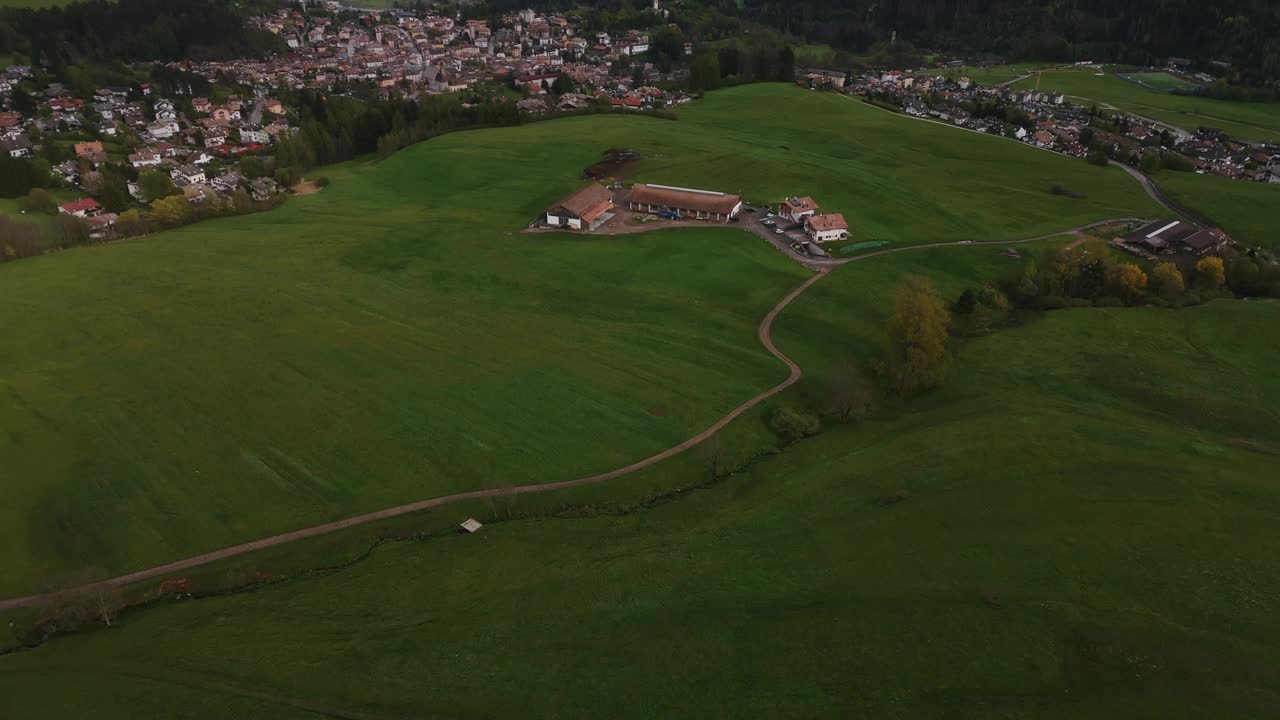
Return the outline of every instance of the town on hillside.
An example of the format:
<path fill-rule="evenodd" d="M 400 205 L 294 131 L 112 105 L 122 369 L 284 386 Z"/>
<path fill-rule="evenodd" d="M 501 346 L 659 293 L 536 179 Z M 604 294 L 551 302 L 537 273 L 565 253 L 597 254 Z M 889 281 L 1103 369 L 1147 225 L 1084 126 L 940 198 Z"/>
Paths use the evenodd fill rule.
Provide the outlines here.
<path fill-rule="evenodd" d="M 1112 160 L 1150 171 L 1164 167 L 1242 180 L 1280 184 L 1280 144 L 1248 142 L 1230 137 L 1224 130 L 1206 126 L 1187 131 L 1128 113 L 1072 103 L 1064 94 L 1030 89 L 1013 89 L 1007 85 L 983 86 L 967 77 L 951 77 L 938 69 L 869 71 L 854 75 L 818 69 L 797 70 L 797 81 L 816 89 L 827 89 L 843 92 L 913 117 L 930 119 L 979 132 L 1015 138 L 1032 146 L 1102 163 Z M 1086 63 L 1084 69 L 1102 70 Z"/>
<path fill-rule="evenodd" d="M 282 100 L 304 90 L 329 95 L 356 94 L 366 98 L 411 98 L 481 89 L 494 101 L 514 103 L 520 115 L 535 116 L 604 107 L 624 111 L 655 111 L 687 103 L 692 97 L 682 90 L 660 89 L 653 83 L 671 84 L 688 74 L 682 67 L 662 72 L 648 58 L 651 37 L 640 29 L 617 34 L 581 32 L 578 17 L 526 9 L 489 21 L 398 10 L 365 10 L 324 1 L 325 15 L 293 7 L 249 18 L 248 25 L 280 36 L 290 51 L 264 59 L 240 59 L 220 62 L 189 60 L 151 66 L 150 75 L 164 78 L 165 93 L 150 81 L 77 92 L 58 81 L 26 92 L 37 73 L 30 65 L 9 65 L 0 74 L 0 151 L 15 159 L 52 158 L 48 169 L 53 185 L 88 195 L 62 204 L 59 211 L 89 221 L 93 239 L 111 239 L 119 214 L 104 210 L 100 178 L 106 165 L 128 172 L 128 201 L 146 205 L 152 201 L 140 176 L 162 174 L 173 183 L 163 194 L 181 193 L 193 207 L 230 204 L 240 190 L 258 204 L 270 204 L 284 189 L 273 177 L 244 172 L 237 161 L 267 155 L 281 138 L 297 135 L 297 109 Z M 666 11 L 655 1 L 650 12 L 665 16 Z"/>

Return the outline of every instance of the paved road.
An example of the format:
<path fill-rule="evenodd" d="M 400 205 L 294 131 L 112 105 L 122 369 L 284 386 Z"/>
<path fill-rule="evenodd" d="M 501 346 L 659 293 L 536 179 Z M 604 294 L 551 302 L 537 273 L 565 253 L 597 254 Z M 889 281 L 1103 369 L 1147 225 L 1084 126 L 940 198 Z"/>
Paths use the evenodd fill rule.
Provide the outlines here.
<path fill-rule="evenodd" d="M 1190 216 L 1163 194 L 1151 178 L 1140 171 L 1125 164 L 1109 160 L 1109 164 L 1120 168 L 1137 180 L 1147 194 L 1158 203 L 1178 217 L 1191 222 L 1199 224 L 1199 220 Z"/>

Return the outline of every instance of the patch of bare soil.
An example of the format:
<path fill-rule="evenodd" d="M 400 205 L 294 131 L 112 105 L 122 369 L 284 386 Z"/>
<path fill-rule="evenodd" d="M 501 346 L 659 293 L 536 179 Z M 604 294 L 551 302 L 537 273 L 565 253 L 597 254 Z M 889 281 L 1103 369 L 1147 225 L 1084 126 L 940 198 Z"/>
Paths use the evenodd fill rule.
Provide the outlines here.
<path fill-rule="evenodd" d="M 584 169 L 583 174 L 585 179 L 622 181 L 634 173 L 640 158 L 639 153 L 631 150 L 612 148 L 605 152 L 602 160 Z"/>
<path fill-rule="evenodd" d="M 656 417 L 665 417 L 671 415 L 671 411 L 669 408 L 658 406 L 647 409 L 649 414 Z"/>
<path fill-rule="evenodd" d="M 319 192 L 322 188 L 317 184 L 304 178 L 289 189 L 296 195 L 307 195 Z"/>

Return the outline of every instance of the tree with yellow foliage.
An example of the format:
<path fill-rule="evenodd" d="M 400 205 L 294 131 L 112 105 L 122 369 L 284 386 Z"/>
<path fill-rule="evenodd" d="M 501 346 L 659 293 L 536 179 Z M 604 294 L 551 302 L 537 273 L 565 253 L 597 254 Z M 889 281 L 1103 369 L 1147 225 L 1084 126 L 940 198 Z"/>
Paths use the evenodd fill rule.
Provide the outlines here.
<path fill-rule="evenodd" d="M 1175 300 L 1182 295 L 1185 289 L 1185 283 L 1182 273 L 1173 263 L 1164 262 L 1155 266 L 1150 277 L 1150 282 L 1153 291 L 1165 300 L 1170 301 Z"/>
<path fill-rule="evenodd" d="M 893 312 L 889 321 L 886 366 L 895 387 L 899 393 L 904 396 L 940 385 L 945 377 L 950 358 L 947 347 L 950 315 L 943 300 L 928 279 L 918 276 L 907 276 L 895 291 Z"/>
<path fill-rule="evenodd" d="M 1211 256 L 1203 258 L 1196 263 L 1195 270 L 1195 282 L 1197 286 L 1211 290 L 1217 290 L 1225 285 L 1226 277 L 1225 267 L 1221 257 Z"/>
<path fill-rule="evenodd" d="M 1112 265 L 1107 272 L 1107 285 L 1111 292 L 1127 303 L 1131 303 L 1141 297 L 1148 284 L 1148 277 L 1137 264 L 1127 263 Z"/>
<path fill-rule="evenodd" d="M 189 203 L 183 195 L 174 195 L 157 200 L 151 204 L 152 217 L 159 223 L 166 226 L 176 226 L 184 223 L 191 217 L 192 211 Z"/>

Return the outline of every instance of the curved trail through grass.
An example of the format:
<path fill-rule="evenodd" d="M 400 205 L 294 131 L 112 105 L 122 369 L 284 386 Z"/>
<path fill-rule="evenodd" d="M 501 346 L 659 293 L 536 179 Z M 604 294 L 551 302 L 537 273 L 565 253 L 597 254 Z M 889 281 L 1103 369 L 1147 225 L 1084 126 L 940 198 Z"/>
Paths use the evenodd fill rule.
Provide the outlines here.
<path fill-rule="evenodd" d="M 1010 241 L 950 242 L 916 245 L 877 251 L 851 258 L 825 260 L 813 276 L 787 294 L 767 313 L 758 326 L 757 336 L 762 346 L 789 369 L 788 377 L 775 386 L 752 397 L 699 433 L 670 448 L 625 466 L 601 473 L 570 480 L 502 488 L 477 490 L 435 497 L 247 542 L 55 593 L 34 594 L 0 601 L 0 611 L 36 606 L 55 598 L 82 593 L 104 585 L 119 586 L 156 578 L 233 557 L 382 520 L 393 518 L 436 507 L 468 500 L 546 492 L 594 484 L 618 478 L 667 460 L 697 446 L 749 410 L 789 388 L 802 378 L 803 370 L 796 362 L 777 348 L 772 337 L 772 324 L 786 307 L 835 267 L 884 255 L 940 247 L 1008 245 L 1037 242 L 1118 222 L 1139 220 L 1135 218 L 1114 218 L 1100 221 L 1045 235 Z"/>

